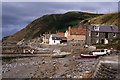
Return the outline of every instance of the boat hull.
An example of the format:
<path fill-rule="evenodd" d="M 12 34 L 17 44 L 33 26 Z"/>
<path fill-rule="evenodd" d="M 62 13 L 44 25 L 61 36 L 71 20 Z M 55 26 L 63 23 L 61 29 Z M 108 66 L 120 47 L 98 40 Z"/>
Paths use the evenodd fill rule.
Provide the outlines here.
<path fill-rule="evenodd" d="M 52 56 L 52 58 L 63 58 L 67 56 L 65 55 L 54 55 L 56 56 Z"/>
<path fill-rule="evenodd" d="M 79 55 L 83 58 L 97 58 L 99 56 L 97 55 Z"/>
<path fill-rule="evenodd" d="M 80 59 L 76 59 L 76 61 L 81 62 L 91 61 L 95 61 L 97 59 L 95 58 L 78 58 Z"/>

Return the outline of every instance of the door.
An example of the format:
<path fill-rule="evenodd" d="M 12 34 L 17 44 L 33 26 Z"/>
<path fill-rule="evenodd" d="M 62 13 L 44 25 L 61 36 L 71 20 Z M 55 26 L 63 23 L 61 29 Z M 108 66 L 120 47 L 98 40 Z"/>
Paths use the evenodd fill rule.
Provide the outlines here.
<path fill-rule="evenodd" d="M 103 40 L 102 38 L 101 43 L 104 44 L 104 39 Z"/>
<path fill-rule="evenodd" d="M 105 38 L 108 38 L 108 32 L 105 33 Z"/>

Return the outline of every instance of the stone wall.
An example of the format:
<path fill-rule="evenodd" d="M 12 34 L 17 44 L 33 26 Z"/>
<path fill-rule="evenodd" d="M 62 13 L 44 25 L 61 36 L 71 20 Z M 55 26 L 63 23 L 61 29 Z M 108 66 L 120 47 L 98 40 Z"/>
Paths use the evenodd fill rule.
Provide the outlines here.
<path fill-rule="evenodd" d="M 96 33 L 98 32 L 92 32 L 91 35 L 91 44 L 96 44 L 96 41 L 99 40 L 99 43 L 102 43 L 102 39 L 105 39 L 105 34 L 106 35 L 107 34 L 103 32 L 99 33 L 99 36 L 97 38 Z M 108 33 L 108 38 L 107 37 L 106 39 L 109 39 L 108 40 L 108 43 L 114 39 L 119 38 L 119 34 L 117 32 L 116 37 L 113 37 L 114 33 Z"/>
<path fill-rule="evenodd" d="M 86 38 L 86 36 L 84 35 L 70 35 L 70 37 L 69 35 L 67 39 L 70 40 L 85 40 Z"/>
<path fill-rule="evenodd" d="M 86 34 L 86 39 L 87 45 L 91 45 L 91 30 L 88 28 L 87 27 Z"/>
<path fill-rule="evenodd" d="M 79 40 L 75 40 L 73 41 L 68 41 L 68 45 L 71 50 L 72 53 L 80 53 L 81 52 L 80 49 L 83 48 L 84 48 L 85 42 L 86 41 Z"/>
<path fill-rule="evenodd" d="M 75 41 L 69 41 L 65 44 L 49 45 L 49 44 L 33 43 L 30 43 L 29 46 L 32 46 L 30 47 L 38 49 L 41 48 L 49 48 L 53 50 L 58 48 L 59 49 L 63 52 L 68 52 L 75 51 L 79 51 L 81 47 L 82 49 L 84 46 L 84 41 L 79 41 L 73 40 Z"/>
<path fill-rule="evenodd" d="M 17 46 L 5 46 L 3 47 L 2 48 L 2 54 L 11 53 L 9 54 L 20 53 L 20 54 L 24 52 L 22 51 L 26 49 L 31 49 L 29 47 L 25 47 Z"/>
<path fill-rule="evenodd" d="M 107 56 L 109 57 L 104 57 L 101 59 L 96 67 L 96 69 L 94 73 L 93 78 L 101 79 L 105 79 L 109 80 L 107 79 L 111 78 L 116 80 L 118 77 L 118 57 L 116 56 Z"/>
<path fill-rule="evenodd" d="M 115 79 L 117 75 L 117 69 L 116 69 L 110 66 L 115 65 L 113 64 L 112 64 L 108 63 L 110 64 L 105 63 L 101 63 L 98 70 L 97 70 L 95 75 L 94 78 L 107 78 L 105 79 L 110 78 L 111 78 Z"/>

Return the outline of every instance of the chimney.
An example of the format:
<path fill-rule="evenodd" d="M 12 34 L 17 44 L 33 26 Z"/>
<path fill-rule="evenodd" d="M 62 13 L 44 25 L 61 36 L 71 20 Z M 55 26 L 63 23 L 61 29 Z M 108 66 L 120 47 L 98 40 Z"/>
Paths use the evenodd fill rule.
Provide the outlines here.
<path fill-rule="evenodd" d="M 71 30 L 71 26 L 69 26 L 69 30 Z"/>
<path fill-rule="evenodd" d="M 84 24 L 82 24 L 82 28 L 84 28 Z"/>
<path fill-rule="evenodd" d="M 116 23 L 115 26 L 118 26 Z"/>
<path fill-rule="evenodd" d="M 86 25 L 86 30 L 88 27 L 88 25 Z"/>
<path fill-rule="evenodd" d="M 71 26 L 69 26 L 69 36 L 71 31 Z"/>

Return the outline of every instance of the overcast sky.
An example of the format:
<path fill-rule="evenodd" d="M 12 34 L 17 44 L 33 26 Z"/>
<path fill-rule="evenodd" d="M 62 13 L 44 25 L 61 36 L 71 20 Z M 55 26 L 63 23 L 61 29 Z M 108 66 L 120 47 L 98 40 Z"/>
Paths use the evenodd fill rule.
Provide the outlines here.
<path fill-rule="evenodd" d="M 101 13 L 105 13 L 103 14 L 109 13 L 118 12 L 118 3 L 116 2 L 3 2 L 2 5 L 2 36 L 12 35 L 13 34 L 27 26 L 30 22 L 44 15 L 49 14 L 65 13 L 69 11 L 77 11 L 88 12 L 92 12 L 97 13 L 95 12 Z"/>

